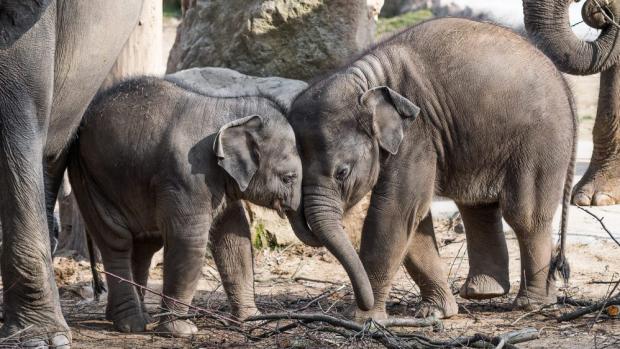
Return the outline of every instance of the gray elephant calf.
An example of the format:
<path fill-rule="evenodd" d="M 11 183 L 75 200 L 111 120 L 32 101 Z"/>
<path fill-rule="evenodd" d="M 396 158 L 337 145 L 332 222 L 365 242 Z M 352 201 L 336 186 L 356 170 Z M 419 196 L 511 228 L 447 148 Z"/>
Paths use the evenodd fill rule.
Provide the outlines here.
<path fill-rule="evenodd" d="M 555 302 L 555 286 L 550 277 L 550 265 L 566 272 L 563 249 L 558 252 L 552 264 L 552 218 L 563 196 L 562 234 L 566 232 L 566 215 L 573 173 L 576 121 L 570 90 L 553 63 L 526 40 L 504 28 L 462 19 L 436 19 L 416 26 L 384 42 L 339 72 L 317 82 L 299 95 L 292 105 L 289 120 L 295 130 L 303 166 L 303 215 L 289 217 L 295 230 L 305 230 L 304 218 L 314 233 L 340 260 L 352 279 L 358 306 L 357 317 L 384 317 L 386 301 L 394 274 L 402 262 L 420 288 L 424 303 L 422 314 L 432 312 L 447 318 L 459 311 L 439 259 L 429 210 L 434 193 L 451 198 L 458 204 L 466 228 L 470 270 L 460 296 L 472 299 L 486 299 L 506 294 L 509 290 L 508 253 L 502 227 L 502 215 L 515 231 L 521 252 L 521 286 L 514 305 L 528 308 L 531 304 Z M 347 239 L 341 225 L 342 213 L 372 190 L 372 198 L 364 225 L 359 257 Z"/>
<path fill-rule="evenodd" d="M 249 227 L 240 199 L 276 209 L 281 215 L 299 205 L 301 190 L 301 163 L 297 152 L 293 130 L 283 115 L 285 107 L 277 99 L 262 95 L 214 97 L 199 93 L 190 87 L 157 78 L 142 78 L 121 83 L 96 98 L 87 112 L 70 160 L 69 173 L 74 192 L 89 232 L 101 250 L 104 266 L 107 271 L 146 286 L 151 258 L 155 251 L 164 246 L 164 294 L 187 303 L 191 303 L 201 269 L 209 235 L 215 260 L 234 315 L 241 319 L 256 312 L 253 288 L 253 263 Z M 108 278 L 109 293 L 106 316 L 121 331 L 144 331 L 148 317 L 142 304 L 143 294 L 130 285 Z M 181 336 L 194 333 L 196 329 L 192 322 L 171 315 L 162 317 L 157 330 Z M 163 300 L 162 307 L 182 315 L 188 308 Z"/>

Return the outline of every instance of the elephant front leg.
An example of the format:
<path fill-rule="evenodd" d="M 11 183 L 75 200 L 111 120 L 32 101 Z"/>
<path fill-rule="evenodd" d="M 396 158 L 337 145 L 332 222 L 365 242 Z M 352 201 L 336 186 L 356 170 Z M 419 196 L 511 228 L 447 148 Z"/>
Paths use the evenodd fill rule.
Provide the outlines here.
<path fill-rule="evenodd" d="M 435 240 L 435 236 L 431 214 L 429 213 L 422 221 L 411 240 L 405 259 L 404 264 L 408 272 L 420 289 L 422 300 L 421 304 L 416 314 L 422 317 L 434 316 L 438 318 L 448 318 L 458 313 L 458 306 L 449 286 L 447 282 L 447 279 Z"/>
<path fill-rule="evenodd" d="M 462 217 L 466 232 L 469 263 L 469 271 L 467 279 L 460 289 L 460 296 L 466 299 L 487 299 L 502 296 L 508 293 L 510 289 L 509 270 L 509 256 L 502 224 L 502 218 L 498 203 L 496 203 L 488 205 L 470 206 L 459 204 L 458 207 Z"/>
<path fill-rule="evenodd" d="M 161 317 L 155 331 L 161 334 L 182 337 L 194 335 L 197 331 L 196 326 L 189 320 L 177 318 L 188 313 L 188 306 L 183 304 L 191 304 L 201 273 L 208 240 L 208 234 L 210 227 L 210 219 L 204 216 L 196 215 L 197 216 L 168 218 L 163 224 L 164 240 L 164 273 L 163 292 L 166 297 L 161 300 L 162 314 L 168 314 Z"/>
<path fill-rule="evenodd" d="M 222 280 L 223 286 L 231 306 L 232 314 L 240 320 L 259 313 L 255 303 L 253 258 L 252 251 L 250 226 L 241 203 L 240 202 L 229 207 L 222 218 L 213 228 L 211 232 L 211 242 L 213 255 Z"/>
<path fill-rule="evenodd" d="M 375 303 L 372 310 L 365 312 L 357 309 L 355 313 L 356 322 L 371 318 L 377 320 L 387 318 L 386 307 L 386 301 L 389 295 L 393 278 L 404 258 L 411 239 L 410 233 L 414 232 L 421 216 L 426 216 L 432 195 L 432 183 L 406 183 L 402 180 L 399 185 L 394 185 L 397 181 L 381 180 L 373 191 L 370 206 L 364 223 L 360 251 L 360 257 L 368 276 L 373 291 Z M 432 180 L 432 176 L 423 178 Z"/>
<path fill-rule="evenodd" d="M 6 106 L 7 100 L 0 101 L 0 213 L 3 233 L 1 265 L 3 288 L 3 300 L 4 317 L 0 337 L 18 341 L 27 339 L 27 346 L 46 348 L 50 346 L 61 348 L 68 348 L 71 338 L 69 330 L 61 312 L 57 287 L 55 282 L 51 256 L 49 234 L 46 211 L 42 145 L 45 138 L 44 133 L 39 130 L 38 122 L 32 112 L 32 104 L 22 109 L 17 106 Z M 10 346 L 10 341 L 4 343 Z"/>
<path fill-rule="evenodd" d="M 593 151 L 590 163 L 586 172 L 574 189 L 572 202 L 577 205 L 586 206 L 592 206 L 612 205 L 620 203 L 620 68 L 617 64 L 608 70 L 601 73 L 600 84 L 600 90 L 597 114 L 593 131 Z"/>

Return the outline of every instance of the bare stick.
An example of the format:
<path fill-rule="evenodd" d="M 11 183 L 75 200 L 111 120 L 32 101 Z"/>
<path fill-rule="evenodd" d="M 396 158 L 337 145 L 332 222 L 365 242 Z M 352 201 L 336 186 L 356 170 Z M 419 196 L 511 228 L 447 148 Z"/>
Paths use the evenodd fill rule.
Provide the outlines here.
<path fill-rule="evenodd" d="M 16 332 L 4 338 L 2 338 L 0 339 L 0 343 L 3 343 L 10 340 L 10 339 L 18 336 L 23 333 L 27 331 L 35 325 L 29 325 L 23 329 Z"/>
<path fill-rule="evenodd" d="M 620 295 L 615 296 L 615 297 L 604 300 L 583 308 L 581 308 L 573 312 L 569 313 L 563 315 L 558 318 L 558 322 L 570 321 L 578 318 L 587 314 L 599 311 L 601 309 L 607 305 L 620 305 Z"/>
<path fill-rule="evenodd" d="M 297 282 L 300 281 L 305 281 L 317 283 L 322 283 L 336 285 L 342 285 L 342 283 L 335 282 L 326 280 L 321 280 L 303 277 L 299 276 L 300 277 L 295 277 L 293 280 Z"/>
<path fill-rule="evenodd" d="M 577 205 L 577 207 L 581 210 L 585 212 L 597 220 L 601 226 L 605 231 L 618 246 L 620 246 L 620 243 L 614 236 L 606 226 L 603 222 L 604 217 L 602 218 L 599 217 L 587 209 L 581 206 Z"/>
<path fill-rule="evenodd" d="M 320 295 L 311 300 L 305 305 L 296 310 L 301 311 L 306 309 L 310 307 L 313 304 L 336 293 L 340 291 L 346 287 L 345 285 L 342 285 L 336 289 L 324 292 Z"/>
<path fill-rule="evenodd" d="M 211 310 L 186 303 L 164 294 L 153 290 L 138 284 L 132 281 L 106 271 L 101 271 L 102 273 L 126 283 L 130 284 L 152 294 L 154 294 L 163 298 L 182 305 L 201 313 L 212 316 L 218 319 L 231 322 L 239 325 L 243 324 L 240 321 L 221 315 Z"/>

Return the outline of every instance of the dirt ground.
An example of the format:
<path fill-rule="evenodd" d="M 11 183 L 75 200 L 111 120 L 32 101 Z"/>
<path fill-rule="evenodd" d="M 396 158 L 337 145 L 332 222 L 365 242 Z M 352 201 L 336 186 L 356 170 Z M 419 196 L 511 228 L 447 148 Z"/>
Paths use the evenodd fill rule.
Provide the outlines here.
<path fill-rule="evenodd" d="M 88 264 L 64 258 L 56 258 L 55 263 L 64 312 L 73 332 L 75 348 L 144 348 L 279 347 L 381 347 L 378 343 L 368 340 L 348 341 L 336 335 L 328 335 L 307 329 L 295 329 L 288 333 L 261 340 L 251 340 L 233 327 L 205 318 L 196 319 L 200 334 L 190 339 L 171 339 L 152 334 L 130 335 L 116 332 L 111 323 L 105 320 L 105 299 L 98 302 L 92 300 L 90 290 L 90 275 Z M 518 288 L 519 276 L 519 259 L 517 243 L 513 235 L 508 234 L 512 288 L 509 296 L 489 301 L 473 302 L 456 297 L 460 307 L 458 316 L 443 321 L 444 330 L 435 332 L 431 327 L 418 329 L 395 329 L 399 333 L 419 333 L 437 340 L 448 340 L 459 336 L 476 334 L 497 335 L 530 327 L 540 330 L 540 339 L 521 344 L 519 348 L 620 348 L 620 322 L 602 314 L 595 323 L 595 315 L 588 315 L 572 322 L 558 323 L 555 318 L 576 308 L 569 305 L 558 305 L 533 313 L 511 310 L 511 302 Z M 348 279 L 340 264 L 325 250 L 291 245 L 280 249 L 255 251 L 256 290 L 258 307 L 265 313 L 288 311 L 306 308 L 303 312 L 324 312 L 339 317 L 353 300 Z M 610 285 L 596 282 L 618 280 L 619 261 L 617 254 L 620 248 L 608 240 L 590 244 L 572 244 L 568 251 L 572 268 L 572 277 L 567 287 L 561 287 L 561 294 L 580 300 L 600 300 L 610 292 Z M 440 251 L 453 289 L 456 293 L 467 274 L 467 256 L 463 233 L 456 233 L 450 220 L 436 221 Z M 208 259 L 203 268 L 199 289 L 192 304 L 226 316 L 229 309 L 212 259 Z M 419 291 L 402 267 L 390 296 L 388 310 L 391 314 L 403 316 L 412 315 L 419 300 Z M 149 288 L 159 292 L 162 282 L 162 266 L 160 260 L 152 267 Z M 147 301 L 150 314 L 158 313 L 159 297 L 148 294 Z M 326 293 L 330 295 L 317 301 L 314 299 Z M 244 327 L 247 332 L 253 325 L 248 324 Z"/>

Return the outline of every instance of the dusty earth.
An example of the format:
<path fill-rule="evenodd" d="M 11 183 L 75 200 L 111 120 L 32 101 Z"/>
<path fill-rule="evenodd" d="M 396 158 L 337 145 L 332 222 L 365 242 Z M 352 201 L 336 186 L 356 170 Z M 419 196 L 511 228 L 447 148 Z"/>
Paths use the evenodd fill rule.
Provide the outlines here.
<path fill-rule="evenodd" d="M 239 332 L 235 326 L 228 326 L 207 317 L 195 319 L 201 332 L 192 339 L 170 339 L 153 334 L 131 335 L 118 333 L 104 317 L 105 299 L 98 302 L 91 299 L 89 266 L 86 262 L 78 262 L 65 258 L 56 258 L 55 265 L 65 315 L 73 331 L 75 348 L 114 348 L 249 347 L 381 347 L 370 339 L 352 340 L 303 328 L 262 340 L 251 339 Z M 511 258 L 511 274 L 512 288 L 509 296 L 489 301 L 473 302 L 456 297 L 460 307 L 458 316 L 443 321 L 444 330 L 435 332 L 431 327 L 418 329 L 394 329 L 398 333 L 416 332 L 438 340 L 479 333 L 497 335 L 530 327 L 540 330 L 540 339 L 521 344 L 519 348 L 620 348 L 620 322 L 602 313 L 595 323 L 595 313 L 571 322 L 557 323 L 556 317 L 577 308 L 569 305 L 557 305 L 532 313 L 511 310 L 511 301 L 518 289 L 519 273 L 518 245 L 513 234 L 507 236 Z M 298 245 L 290 245 L 272 250 L 267 249 L 255 251 L 256 291 L 259 309 L 263 312 L 294 311 L 304 307 L 303 312 L 326 312 L 339 318 L 352 301 L 348 279 L 343 269 L 326 250 L 309 248 Z M 572 277 L 567 286 L 561 288 L 561 294 L 580 300 L 599 300 L 609 293 L 612 285 L 606 282 L 619 279 L 620 263 L 617 256 L 620 248 L 611 241 L 602 240 L 592 244 L 572 244 L 568 251 L 572 268 Z M 458 290 L 467 274 L 467 256 L 462 229 L 456 228 L 453 221 L 444 219 L 436 222 L 440 252 L 454 292 Z M 227 317 L 228 308 L 218 275 L 212 259 L 208 258 L 203 268 L 199 290 L 193 304 Z M 390 297 L 388 310 L 391 314 L 403 316 L 412 315 L 419 300 L 419 290 L 401 267 Z M 162 273 L 162 261 L 156 261 L 151 271 L 150 289 L 157 292 L 161 289 Z M 150 314 L 158 313 L 159 297 L 151 294 L 147 298 Z M 255 324 L 245 324 L 246 334 Z M 326 293 L 330 295 L 317 301 L 317 297 Z M 253 335 L 261 334 L 261 330 L 254 330 Z M 277 325 L 282 326 L 288 322 L 283 321 Z"/>

